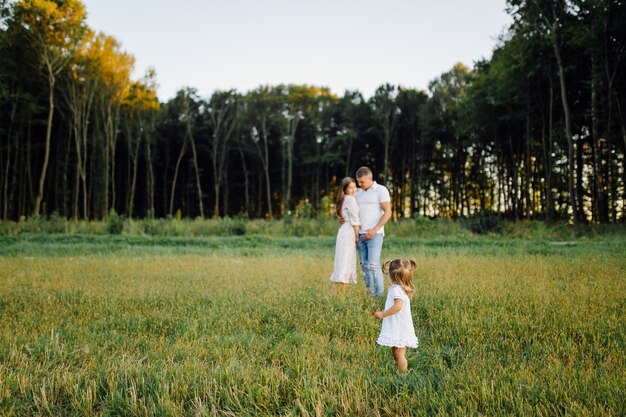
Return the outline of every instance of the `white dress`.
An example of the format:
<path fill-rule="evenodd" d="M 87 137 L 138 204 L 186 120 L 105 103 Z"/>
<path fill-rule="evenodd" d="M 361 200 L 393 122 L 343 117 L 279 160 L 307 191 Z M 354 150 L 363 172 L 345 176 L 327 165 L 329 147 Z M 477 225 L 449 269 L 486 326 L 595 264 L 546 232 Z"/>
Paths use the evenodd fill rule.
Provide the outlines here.
<path fill-rule="evenodd" d="M 410 299 L 400 285 L 394 284 L 389 287 L 385 307 L 385 311 L 394 305 L 394 300 L 400 298 L 403 302 L 402 309 L 397 313 L 383 318 L 381 331 L 377 340 L 378 345 L 393 347 L 406 347 L 417 348 L 418 342 L 413 324 L 410 307 Z"/>
<path fill-rule="evenodd" d="M 354 197 L 350 195 L 345 195 L 343 205 L 341 212 L 344 222 L 339 229 L 337 234 L 336 241 L 334 264 L 334 270 L 330 278 L 331 282 L 355 284 L 357 275 L 356 268 L 356 254 L 355 235 L 353 226 L 360 225 L 359 214 L 359 207 Z"/>

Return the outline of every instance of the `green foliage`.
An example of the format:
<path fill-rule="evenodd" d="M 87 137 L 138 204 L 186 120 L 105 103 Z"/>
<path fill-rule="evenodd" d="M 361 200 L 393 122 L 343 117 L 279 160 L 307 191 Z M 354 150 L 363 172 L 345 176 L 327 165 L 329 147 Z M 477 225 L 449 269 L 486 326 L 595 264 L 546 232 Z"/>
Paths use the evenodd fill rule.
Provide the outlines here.
<path fill-rule="evenodd" d="M 120 234 L 124 231 L 125 215 L 118 215 L 112 208 L 109 213 L 107 225 L 107 230 L 109 234 L 113 234 L 115 235 Z"/>
<path fill-rule="evenodd" d="M 89 235 L 116 234 L 180 237 L 235 236 L 311 237 L 322 236 L 335 237 L 339 226 L 337 219 L 321 217 L 305 218 L 287 217 L 282 220 L 273 220 L 249 219 L 242 217 L 211 219 L 142 219 L 128 219 L 112 211 L 107 222 L 68 220 L 54 214 L 47 220 L 41 217 L 22 218 L 19 222 L 0 221 L 0 235 L 45 234 Z M 626 224 L 598 225 L 574 227 L 570 225 L 559 223 L 550 225 L 540 221 L 528 221 L 506 222 L 493 213 L 489 215 L 482 214 L 458 221 L 444 218 L 432 219 L 420 216 L 415 218 L 389 222 L 385 227 L 387 240 L 398 238 L 423 239 L 468 239 L 474 234 L 484 234 L 495 233 L 508 238 L 559 240 L 583 237 L 594 238 L 626 236 Z"/>
<path fill-rule="evenodd" d="M 66 227 L 67 223 L 66 219 L 61 217 L 57 212 L 53 212 L 49 217 L 47 221 L 41 221 L 40 224 L 44 233 L 66 233 Z"/>
<path fill-rule="evenodd" d="M 425 238 L 430 238 L 446 236 L 449 237 L 466 237 L 471 235 L 458 221 L 445 218 L 441 218 L 431 219 L 423 216 L 419 216 L 411 220 L 402 220 L 395 222 L 389 222 L 385 227 L 385 232 L 387 236 L 393 237 L 397 236 L 402 237 Z"/>
<path fill-rule="evenodd" d="M 500 214 L 485 210 L 470 216 L 466 218 L 462 219 L 462 223 L 472 232 L 478 234 L 500 233 L 504 230 L 505 223 Z"/>
<path fill-rule="evenodd" d="M 304 199 L 299 201 L 295 209 L 295 217 L 300 218 L 314 218 L 314 207 L 308 199 Z"/>

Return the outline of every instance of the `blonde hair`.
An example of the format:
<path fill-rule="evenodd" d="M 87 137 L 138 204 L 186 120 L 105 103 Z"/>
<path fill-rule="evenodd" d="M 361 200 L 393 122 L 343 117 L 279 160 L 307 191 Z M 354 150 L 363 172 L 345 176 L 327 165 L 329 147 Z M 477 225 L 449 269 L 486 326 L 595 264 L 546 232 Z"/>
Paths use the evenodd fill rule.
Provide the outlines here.
<path fill-rule="evenodd" d="M 390 261 L 386 261 L 382 266 L 383 272 L 388 273 L 392 282 L 401 286 L 405 293 L 410 297 L 412 297 L 414 292 L 414 287 L 412 279 L 412 273 L 416 270 L 417 266 L 416 261 L 412 259 L 397 259 Z"/>
<path fill-rule="evenodd" d="M 344 177 L 341 182 L 337 193 L 336 206 L 336 213 L 338 217 L 342 217 L 342 213 L 341 213 L 345 196 L 346 188 L 352 183 L 357 184 L 351 177 Z"/>

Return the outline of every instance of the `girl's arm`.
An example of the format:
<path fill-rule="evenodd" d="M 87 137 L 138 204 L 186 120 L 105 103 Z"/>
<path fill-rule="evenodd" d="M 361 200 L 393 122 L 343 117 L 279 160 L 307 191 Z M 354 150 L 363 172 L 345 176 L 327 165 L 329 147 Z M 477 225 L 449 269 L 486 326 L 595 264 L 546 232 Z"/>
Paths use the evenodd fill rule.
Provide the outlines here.
<path fill-rule="evenodd" d="M 395 304 L 388 309 L 384 311 L 377 311 L 373 313 L 372 313 L 374 317 L 378 319 L 382 319 L 389 316 L 397 313 L 401 310 L 403 306 L 403 302 L 401 299 L 398 298 L 394 299 L 394 303 Z"/>
<path fill-rule="evenodd" d="M 359 236 L 360 225 L 356 225 L 354 226 L 353 227 L 355 235 L 355 244 L 358 244 Z"/>

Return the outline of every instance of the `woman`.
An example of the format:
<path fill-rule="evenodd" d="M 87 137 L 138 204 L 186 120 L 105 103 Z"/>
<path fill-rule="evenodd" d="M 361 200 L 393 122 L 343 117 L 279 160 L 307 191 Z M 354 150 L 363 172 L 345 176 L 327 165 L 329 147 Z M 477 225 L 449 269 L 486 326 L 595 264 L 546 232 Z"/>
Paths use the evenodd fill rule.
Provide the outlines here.
<path fill-rule="evenodd" d="M 360 222 L 359 219 L 359 208 L 354 196 L 357 190 L 356 183 L 352 178 L 347 177 L 342 180 L 337 194 L 336 207 L 336 212 L 337 216 L 342 217 L 345 221 L 338 230 L 336 242 L 334 265 L 334 270 L 329 280 L 334 283 L 334 288 L 333 293 L 338 294 L 345 295 L 347 284 L 356 284 L 356 246 L 358 242 Z"/>

